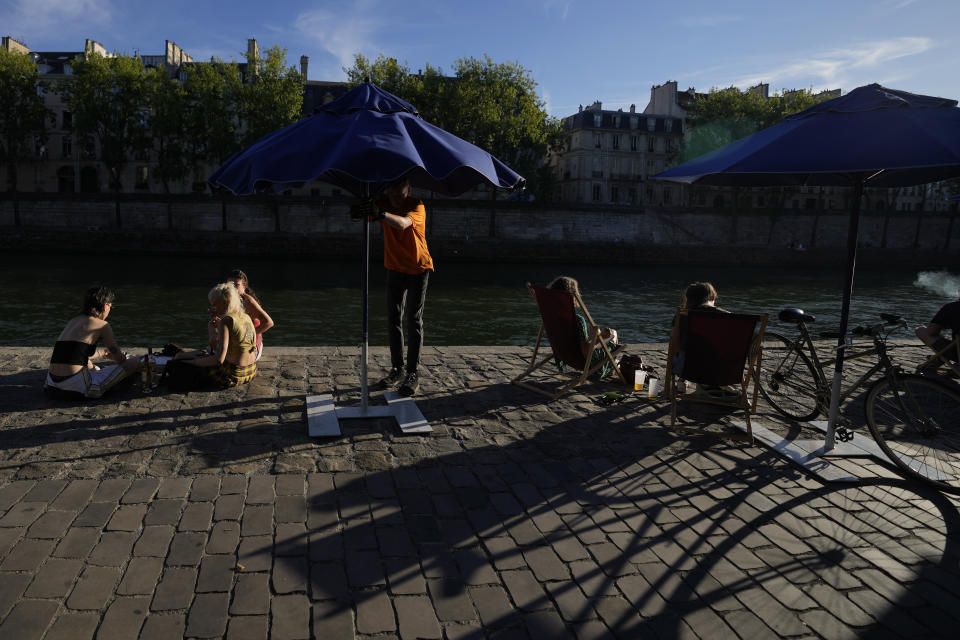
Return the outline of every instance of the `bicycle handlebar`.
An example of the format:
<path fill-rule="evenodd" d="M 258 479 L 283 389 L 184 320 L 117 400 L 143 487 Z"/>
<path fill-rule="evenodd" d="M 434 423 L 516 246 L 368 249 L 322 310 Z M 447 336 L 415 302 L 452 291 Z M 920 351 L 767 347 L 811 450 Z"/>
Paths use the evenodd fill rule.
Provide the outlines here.
<path fill-rule="evenodd" d="M 871 337 L 882 333 L 884 329 L 895 326 L 906 327 L 907 323 L 905 318 L 890 314 L 883 313 L 879 315 L 884 322 L 868 326 L 858 326 L 850 330 L 850 335 L 858 337 L 866 336 Z M 840 337 L 840 332 L 824 332 L 819 335 L 825 339 L 836 339 Z"/>

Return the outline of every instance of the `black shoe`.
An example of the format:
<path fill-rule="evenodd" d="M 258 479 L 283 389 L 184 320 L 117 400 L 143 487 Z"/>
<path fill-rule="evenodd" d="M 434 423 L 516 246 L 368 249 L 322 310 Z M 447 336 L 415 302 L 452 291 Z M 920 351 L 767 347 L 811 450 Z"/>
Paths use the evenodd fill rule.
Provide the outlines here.
<path fill-rule="evenodd" d="M 416 394 L 419 389 L 419 381 L 417 372 L 409 372 L 399 390 L 400 393 L 405 396 L 412 396 Z"/>
<path fill-rule="evenodd" d="M 390 370 L 387 376 L 381 379 L 378 383 L 378 387 L 385 390 L 392 390 L 396 388 L 404 378 L 404 369 L 395 367 Z"/>

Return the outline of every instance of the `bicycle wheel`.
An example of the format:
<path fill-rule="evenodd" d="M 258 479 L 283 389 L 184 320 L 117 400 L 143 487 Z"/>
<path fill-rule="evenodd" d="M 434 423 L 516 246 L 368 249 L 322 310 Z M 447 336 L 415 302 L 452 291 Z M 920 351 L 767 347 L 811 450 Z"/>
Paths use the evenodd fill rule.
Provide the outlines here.
<path fill-rule="evenodd" d="M 907 475 L 951 493 L 960 493 L 960 391 L 949 384 L 910 374 L 898 374 L 895 380 L 884 378 L 876 382 L 870 389 L 866 398 L 866 420 L 873 437 L 892 462 Z"/>
<path fill-rule="evenodd" d="M 761 394 L 774 409 L 785 416 L 799 420 L 810 420 L 818 415 L 817 380 L 815 369 L 808 356 L 804 353 L 791 341 L 779 334 L 766 332 L 762 345 L 761 372 L 759 381 Z"/>

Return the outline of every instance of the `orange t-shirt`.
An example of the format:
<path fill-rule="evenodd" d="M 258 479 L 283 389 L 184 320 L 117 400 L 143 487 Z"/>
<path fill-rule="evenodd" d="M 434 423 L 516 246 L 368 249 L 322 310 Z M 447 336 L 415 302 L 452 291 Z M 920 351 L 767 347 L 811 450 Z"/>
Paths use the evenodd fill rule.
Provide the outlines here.
<path fill-rule="evenodd" d="M 384 200 L 377 204 L 386 212 L 397 215 L 407 215 L 413 224 L 402 230 L 393 228 L 381 221 L 384 235 L 384 266 L 388 269 L 416 276 L 428 270 L 433 270 L 433 263 L 427 247 L 425 232 L 425 224 L 426 214 L 424 205 L 419 199 L 408 197 L 404 202 L 400 210 L 395 210 Z"/>

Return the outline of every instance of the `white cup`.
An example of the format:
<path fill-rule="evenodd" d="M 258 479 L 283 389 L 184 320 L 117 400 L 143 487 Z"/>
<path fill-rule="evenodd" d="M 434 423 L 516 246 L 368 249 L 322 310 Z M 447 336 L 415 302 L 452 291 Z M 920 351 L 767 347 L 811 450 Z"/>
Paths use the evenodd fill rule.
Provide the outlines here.
<path fill-rule="evenodd" d="M 635 370 L 634 383 L 634 390 L 639 391 L 643 389 L 646 378 L 646 371 L 639 369 Z"/>
<path fill-rule="evenodd" d="M 659 395 L 661 387 L 661 383 L 660 379 L 656 378 L 650 378 L 647 382 L 647 395 L 649 399 L 656 399 Z"/>

